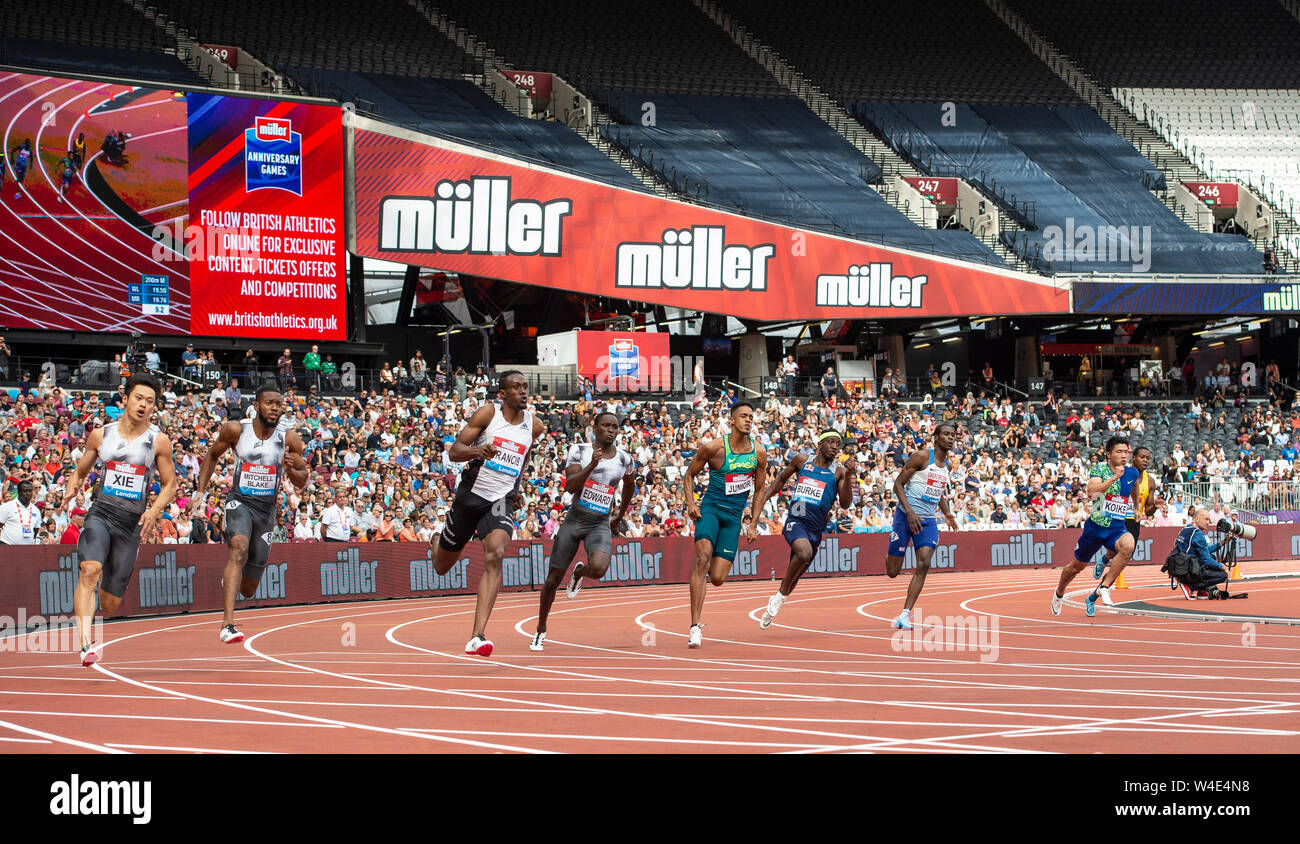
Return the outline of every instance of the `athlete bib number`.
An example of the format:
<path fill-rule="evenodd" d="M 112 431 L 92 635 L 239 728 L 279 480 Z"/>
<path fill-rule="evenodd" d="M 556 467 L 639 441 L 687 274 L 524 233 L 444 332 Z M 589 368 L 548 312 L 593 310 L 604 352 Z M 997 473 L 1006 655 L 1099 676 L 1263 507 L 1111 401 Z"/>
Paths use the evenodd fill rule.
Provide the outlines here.
<path fill-rule="evenodd" d="M 608 514 L 612 506 L 614 495 L 614 487 L 587 480 L 578 503 L 585 509 L 601 514 Z"/>
<path fill-rule="evenodd" d="M 277 467 L 245 462 L 241 464 L 239 491 L 241 495 L 253 497 L 271 497 L 276 493 Z"/>
<path fill-rule="evenodd" d="M 927 502 L 938 503 L 942 498 L 944 494 L 948 478 L 946 474 L 937 473 L 932 470 L 928 472 L 926 485 L 922 493 L 922 499 Z"/>
<path fill-rule="evenodd" d="M 140 501 L 144 499 L 146 470 L 144 466 L 122 462 L 110 461 L 106 464 L 104 482 L 101 491 L 105 494 L 125 500 Z"/>
<path fill-rule="evenodd" d="M 735 495 L 747 494 L 751 492 L 753 488 L 753 474 L 727 474 L 725 477 L 725 485 L 724 490 L 726 495 L 730 496 Z"/>
<path fill-rule="evenodd" d="M 1104 499 L 1103 511 L 1105 515 L 1125 519 L 1131 517 L 1133 512 L 1128 498 L 1122 496 L 1108 495 Z"/>
<path fill-rule="evenodd" d="M 522 470 L 527 447 L 520 443 L 503 437 L 495 437 L 491 443 L 496 450 L 494 457 L 484 463 L 484 467 L 511 477 L 518 477 Z"/>
<path fill-rule="evenodd" d="M 803 476 L 799 481 L 794 492 L 794 500 L 820 505 L 826 488 L 826 482 Z"/>

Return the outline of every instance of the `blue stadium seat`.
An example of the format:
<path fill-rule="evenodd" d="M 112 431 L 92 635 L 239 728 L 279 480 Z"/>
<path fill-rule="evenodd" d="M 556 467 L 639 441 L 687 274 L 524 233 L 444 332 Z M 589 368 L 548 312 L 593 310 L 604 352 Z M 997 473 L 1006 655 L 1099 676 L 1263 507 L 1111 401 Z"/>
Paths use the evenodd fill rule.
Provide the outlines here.
<path fill-rule="evenodd" d="M 866 183 L 879 180 L 880 169 L 809 111 L 803 103 L 795 99 L 723 97 L 608 90 L 597 94 L 617 123 L 601 130 L 607 137 L 642 160 L 667 170 L 671 179 L 683 175 L 708 184 L 708 202 L 785 223 L 820 228 L 898 246 L 1001 266 L 1000 258 L 966 231 L 935 231 L 919 227 L 886 202 Z M 644 103 L 655 104 L 655 126 L 642 126 Z"/>

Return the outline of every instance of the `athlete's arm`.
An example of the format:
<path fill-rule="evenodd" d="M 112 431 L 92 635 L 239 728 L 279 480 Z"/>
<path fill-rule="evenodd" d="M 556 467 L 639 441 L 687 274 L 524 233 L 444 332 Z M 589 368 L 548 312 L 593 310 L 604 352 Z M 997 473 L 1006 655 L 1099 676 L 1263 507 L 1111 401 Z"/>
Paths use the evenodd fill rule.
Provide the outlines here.
<path fill-rule="evenodd" d="M 453 462 L 462 463 L 478 459 L 491 459 L 496 453 L 495 447 L 489 443 L 479 446 L 473 445 L 485 428 L 491 423 L 495 413 L 495 406 L 486 403 L 474 413 L 448 449 L 448 455 Z M 536 423 L 533 430 L 536 431 Z"/>
<path fill-rule="evenodd" d="M 756 493 L 752 507 L 752 512 L 761 514 L 764 506 L 768 499 L 778 494 L 811 457 L 805 453 L 800 453 L 786 465 L 774 480 Z M 750 524 L 756 528 L 756 523 L 752 519 Z"/>
<path fill-rule="evenodd" d="M 755 441 L 756 461 L 755 480 L 767 477 L 767 460 L 766 449 Z M 749 527 L 746 533 L 747 539 L 752 541 L 755 537 L 757 524 L 757 520 L 761 517 L 761 511 L 756 507 L 752 507 L 747 515 Z M 755 497 L 760 493 L 756 490 Z M 742 515 L 742 519 L 747 518 Z"/>
<path fill-rule="evenodd" d="M 940 509 L 943 514 L 950 529 L 954 530 L 958 530 L 958 524 L 955 517 L 951 511 L 948 495 L 945 493 L 941 498 L 939 504 Z"/>
<path fill-rule="evenodd" d="M 581 491 L 592 473 L 602 460 L 602 456 L 593 443 L 593 450 L 592 461 L 585 466 L 575 463 L 568 464 L 565 468 L 566 478 L 564 487 L 565 491 L 573 495 L 578 495 Z"/>
<path fill-rule="evenodd" d="M 928 460 L 928 452 L 917 451 L 907 461 L 895 480 L 893 489 L 898 505 L 904 512 L 909 521 L 909 525 L 914 533 L 919 533 L 921 528 L 920 519 L 916 516 L 907 499 L 904 489 L 907 484 L 915 473 L 925 467 Z"/>
<path fill-rule="evenodd" d="M 685 509 L 689 518 L 697 521 L 700 517 L 699 505 L 694 492 L 694 486 L 695 478 L 718 453 L 721 446 L 721 440 L 717 439 L 703 445 L 697 450 L 690 463 L 683 478 L 683 490 Z"/>
<path fill-rule="evenodd" d="M 1095 496 L 1101 493 L 1109 487 L 1115 480 L 1115 475 L 1108 478 L 1097 477 L 1093 476 L 1088 478 L 1087 493 L 1090 496 Z"/>
<path fill-rule="evenodd" d="M 96 428 L 87 438 L 85 449 L 77 463 L 75 470 L 68 478 L 61 507 L 66 508 L 79 492 L 95 463 L 99 449 L 102 444 L 103 428 Z"/>
<path fill-rule="evenodd" d="M 203 461 L 190 506 L 191 515 L 197 514 L 206 498 L 207 488 L 219 458 L 236 444 L 242 434 L 242 424 L 229 419 L 222 424 L 215 439 L 211 443 Z"/>
<path fill-rule="evenodd" d="M 622 490 L 622 495 L 620 503 L 611 516 L 611 524 L 615 524 L 622 520 L 633 498 L 635 490 L 635 466 L 634 464 L 624 476 Z"/>
<path fill-rule="evenodd" d="M 160 434 L 155 438 L 154 445 L 155 466 L 161 483 L 161 489 L 154 502 L 140 517 L 139 523 L 142 527 L 140 536 L 145 537 L 153 535 L 157 529 L 160 516 L 175 496 L 178 484 L 175 468 L 173 446 L 167 435 Z"/>
<path fill-rule="evenodd" d="M 841 471 L 838 486 L 838 501 L 840 506 L 846 508 L 852 505 L 852 495 L 853 483 L 856 478 L 858 468 L 856 460 L 853 456 L 849 456 L 841 466 Z"/>
<path fill-rule="evenodd" d="M 309 477 L 309 468 L 304 456 L 305 446 L 301 436 L 295 431 L 288 431 L 285 437 L 285 444 L 286 448 L 283 463 L 286 476 L 300 495 L 304 491 Z"/>

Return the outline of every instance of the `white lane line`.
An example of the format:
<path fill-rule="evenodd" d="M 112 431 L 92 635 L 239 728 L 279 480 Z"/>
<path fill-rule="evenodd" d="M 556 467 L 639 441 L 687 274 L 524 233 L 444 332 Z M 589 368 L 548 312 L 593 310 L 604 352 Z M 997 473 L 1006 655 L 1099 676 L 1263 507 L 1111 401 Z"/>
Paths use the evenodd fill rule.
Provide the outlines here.
<path fill-rule="evenodd" d="M 33 728 L 20 725 L 0 719 L 0 728 L 6 728 L 18 732 L 48 740 L 52 742 L 59 743 L 110 754 L 123 754 L 127 751 L 107 746 L 103 746 L 66 737 Z"/>

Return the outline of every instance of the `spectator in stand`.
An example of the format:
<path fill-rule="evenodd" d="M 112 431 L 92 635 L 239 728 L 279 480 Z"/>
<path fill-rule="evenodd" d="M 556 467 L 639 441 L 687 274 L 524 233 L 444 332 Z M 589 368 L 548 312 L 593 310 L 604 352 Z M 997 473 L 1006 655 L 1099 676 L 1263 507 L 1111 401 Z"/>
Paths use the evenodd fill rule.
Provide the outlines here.
<path fill-rule="evenodd" d="M 822 396 L 824 401 L 830 401 L 836 397 L 838 388 L 838 382 L 832 366 L 828 366 L 825 373 L 821 379 L 821 388 Z"/>
<path fill-rule="evenodd" d="M 181 354 L 182 369 L 183 375 L 188 379 L 196 381 L 200 380 L 199 375 L 199 355 L 195 352 L 193 342 L 186 344 L 185 351 Z"/>
<path fill-rule="evenodd" d="M 798 365 L 793 354 L 788 354 L 786 358 L 780 365 L 778 371 L 778 375 L 784 379 L 786 395 L 791 398 L 795 397 L 796 393 L 796 381 L 799 369 Z"/>
<path fill-rule="evenodd" d="M 475 400 L 480 403 L 486 401 L 487 392 L 490 382 L 488 375 L 484 372 L 484 368 L 480 365 L 476 369 L 475 373 L 471 381 Z"/>
<path fill-rule="evenodd" d="M 306 372 L 307 383 L 308 387 L 315 386 L 319 392 L 321 385 L 321 359 L 318 345 L 312 345 L 310 352 L 305 355 L 303 359 L 303 366 Z"/>
<path fill-rule="evenodd" d="M 422 351 L 417 350 L 409 363 L 409 369 L 412 381 L 415 388 L 433 386 L 429 378 L 427 361 L 423 358 Z"/>
<path fill-rule="evenodd" d="M 84 524 L 84 517 L 86 514 L 86 510 L 80 507 L 75 507 L 71 512 L 71 517 L 67 526 L 61 536 L 58 544 L 71 545 L 76 545 L 79 541 L 81 530 Z"/>
<path fill-rule="evenodd" d="M 339 380 L 337 376 L 337 367 L 332 355 L 327 353 L 321 367 L 321 372 L 328 389 L 337 391 L 340 387 Z"/>
<path fill-rule="evenodd" d="M 984 389 L 991 394 L 996 394 L 995 386 L 994 371 L 990 362 L 986 361 L 981 373 L 982 380 Z"/>
<path fill-rule="evenodd" d="M 1262 268 L 1265 274 L 1272 274 L 1276 273 L 1278 266 L 1278 262 L 1275 254 L 1271 246 L 1266 245 L 1264 251 L 1262 262 Z"/>
<path fill-rule="evenodd" d="M 245 381 L 250 387 L 250 389 L 256 389 L 260 384 L 260 376 L 259 365 L 255 354 L 252 349 L 247 349 L 244 356 L 241 361 L 240 369 L 242 370 Z"/>
<path fill-rule="evenodd" d="M 278 358 L 277 363 L 278 380 L 281 392 L 283 393 L 287 391 L 295 385 L 293 369 L 293 362 L 290 349 L 286 348 Z"/>

